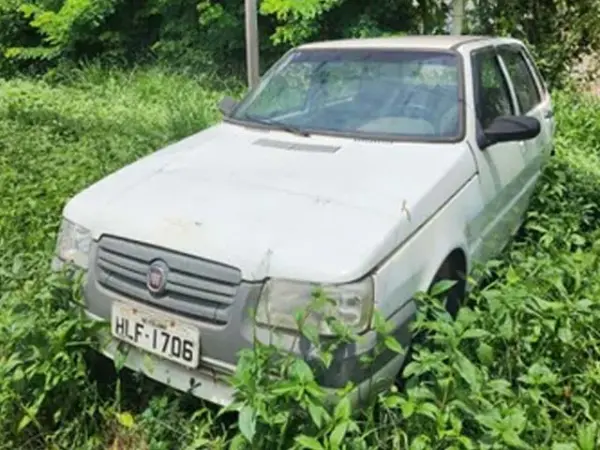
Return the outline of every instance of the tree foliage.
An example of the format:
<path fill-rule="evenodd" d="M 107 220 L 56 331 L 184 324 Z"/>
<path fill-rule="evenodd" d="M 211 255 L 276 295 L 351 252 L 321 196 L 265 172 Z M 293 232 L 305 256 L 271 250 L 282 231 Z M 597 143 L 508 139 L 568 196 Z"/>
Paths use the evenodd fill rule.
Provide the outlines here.
<path fill-rule="evenodd" d="M 0 68 L 15 67 L 30 67 L 43 68 L 60 58 L 75 60 L 100 56 L 117 58 L 132 62 L 148 56 L 161 58 L 172 64 L 200 67 L 212 62 L 221 66 L 226 63 L 241 66 L 244 60 L 244 0 L 51 0 L 0 0 Z M 263 0 L 259 2 L 261 46 L 261 54 L 267 64 L 290 46 L 317 39 L 375 36 L 408 33 L 447 33 L 451 2 L 447 0 L 379 0 L 375 2 L 360 0 Z M 600 4 L 595 0 L 535 0 L 528 2 L 517 0 L 468 0 L 465 33 L 512 35 L 529 42 L 540 61 L 544 72 L 552 84 L 558 84 L 574 58 L 588 49 L 600 47 Z"/>

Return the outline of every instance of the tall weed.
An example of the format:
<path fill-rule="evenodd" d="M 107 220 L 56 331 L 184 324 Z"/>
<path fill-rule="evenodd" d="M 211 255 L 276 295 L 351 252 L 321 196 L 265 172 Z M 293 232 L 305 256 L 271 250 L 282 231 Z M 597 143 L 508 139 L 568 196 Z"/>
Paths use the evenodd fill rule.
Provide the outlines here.
<path fill-rule="evenodd" d="M 313 367 L 262 344 L 242 355 L 233 381 L 239 395 L 236 416 L 124 372 L 104 377 L 99 359 L 88 355 L 94 344 L 93 326 L 66 306 L 80 295 L 76 285 L 48 272 L 62 206 L 66 199 L 95 180 L 152 151 L 203 128 L 217 120 L 216 103 L 224 91 L 203 87 L 205 79 L 174 75 L 159 69 L 121 73 L 93 67 L 55 79 L 0 81 L 0 230 L 0 448 L 136 448 L 140 449 L 265 448 L 361 449 L 374 447 L 408 449 L 502 449 L 511 448 L 592 450 L 599 447 L 600 389 L 600 349 L 597 331 L 600 327 L 600 283 L 598 279 L 600 179 L 600 101 L 570 92 L 555 93 L 558 126 L 557 153 L 542 177 L 523 233 L 488 270 L 493 276 L 488 284 L 475 288 L 467 304 L 453 322 L 431 297 L 419 296 L 418 328 L 430 331 L 428 345 L 417 347 L 405 374 L 405 390 L 387 390 L 359 410 L 351 409 L 345 389 L 336 393 L 338 399 L 331 404 L 319 387 Z M 228 93 L 239 92 L 239 85 L 224 86 Z M 281 369 L 275 380 L 270 374 Z"/>

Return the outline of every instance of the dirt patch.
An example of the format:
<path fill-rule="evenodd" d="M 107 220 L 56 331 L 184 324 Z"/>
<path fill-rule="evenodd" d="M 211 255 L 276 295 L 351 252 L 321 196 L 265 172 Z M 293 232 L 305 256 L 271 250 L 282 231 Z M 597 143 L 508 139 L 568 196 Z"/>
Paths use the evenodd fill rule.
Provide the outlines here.
<path fill-rule="evenodd" d="M 600 96 L 600 53 L 596 52 L 591 52 L 582 56 L 579 61 L 574 67 L 571 76 L 576 85 L 583 91 L 591 93 L 597 96 Z"/>

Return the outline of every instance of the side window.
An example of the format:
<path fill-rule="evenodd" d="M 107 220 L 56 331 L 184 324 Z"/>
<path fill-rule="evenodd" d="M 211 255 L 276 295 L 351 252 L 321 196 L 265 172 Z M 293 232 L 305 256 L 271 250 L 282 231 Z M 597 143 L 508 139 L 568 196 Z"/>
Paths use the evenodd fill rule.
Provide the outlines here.
<path fill-rule="evenodd" d="M 521 113 L 524 114 L 536 107 L 541 101 L 541 96 L 533 75 L 523 55 L 519 50 L 513 49 L 501 49 L 499 52 L 506 66 L 514 86 Z"/>
<path fill-rule="evenodd" d="M 488 127 L 494 119 L 500 116 L 507 115 L 513 115 L 514 111 L 507 83 L 497 58 L 495 52 L 490 50 L 476 52 L 472 57 L 473 73 L 475 87 L 475 104 L 476 114 L 479 122 L 484 129 Z"/>

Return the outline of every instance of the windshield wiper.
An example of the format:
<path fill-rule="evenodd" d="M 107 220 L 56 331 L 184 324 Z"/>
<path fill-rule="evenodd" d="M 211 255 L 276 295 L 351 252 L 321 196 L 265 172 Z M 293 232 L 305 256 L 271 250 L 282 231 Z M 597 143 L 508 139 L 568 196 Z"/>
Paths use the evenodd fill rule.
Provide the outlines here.
<path fill-rule="evenodd" d="M 287 132 L 305 137 L 309 137 L 311 135 L 305 131 L 291 125 L 286 124 L 273 119 L 269 119 L 257 117 L 249 114 L 245 114 L 244 118 L 249 120 L 253 122 L 259 123 L 265 125 L 274 127 L 280 130 L 287 131 Z"/>

